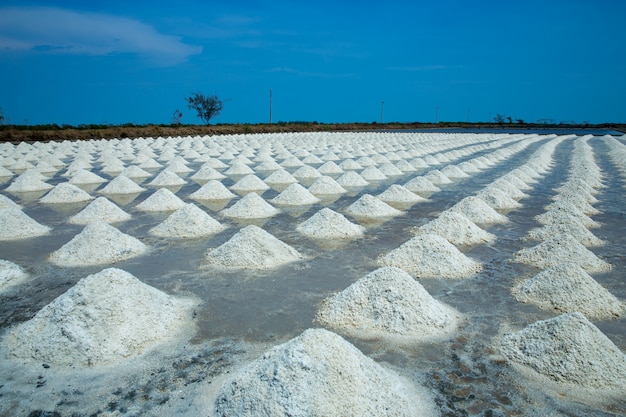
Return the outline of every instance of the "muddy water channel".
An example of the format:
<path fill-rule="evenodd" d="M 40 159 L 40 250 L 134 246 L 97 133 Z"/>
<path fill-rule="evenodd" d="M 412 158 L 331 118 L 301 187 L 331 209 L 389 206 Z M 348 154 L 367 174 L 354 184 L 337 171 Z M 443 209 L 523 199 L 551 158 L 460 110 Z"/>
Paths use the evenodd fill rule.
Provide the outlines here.
<path fill-rule="evenodd" d="M 157 189 L 146 185 L 152 178 L 139 182 L 148 190 L 132 198 L 120 196 L 114 201 L 133 218 L 115 226 L 122 232 L 138 238 L 152 249 L 148 254 L 107 266 L 64 268 L 50 263 L 47 257 L 84 229 L 66 221 L 89 203 L 41 205 L 41 193 L 17 194 L 5 191 L 13 179 L 0 183 L 0 193 L 19 203 L 24 213 L 53 229 L 49 235 L 22 240 L 0 241 L 0 258 L 18 264 L 31 274 L 27 282 L 0 292 L 0 332 L 29 320 L 44 307 L 85 277 L 111 266 L 127 271 L 143 282 L 171 295 L 196 297 L 200 302 L 194 312 L 195 332 L 186 339 L 166 344 L 143 355 L 105 366 L 64 368 L 7 357 L 3 348 L 0 360 L 0 416 L 56 415 L 63 416 L 118 415 L 209 415 L 214 411 L 208 393 L 227 375 L 260 356 L 268 348 L 287 341 L 311 327 L 321 327 L 314 320 L 320 301 L 342 290 L 380 266 L 376 259 L 414 237 L 411 229 L 429 222 L 467 196 L 472 196 L 497 179 L 532 160 L 541 146 L 560 138 L 555 135 L 473 135 L 489 145 L 464 155 L 462 150 L 476 143 L 450 140 L 444 148 L 425 155 L 448 152 L 459 157 L 363 187 L 315 205 L 290 209 L 268 219 L 238 222 L 220 215 L 221 209 L 234 205 L 240 197 L 221 204 L 194 201 L 188 197 L 201 186 L 189 178 L 204 164 L 187 158 L 190 174 L 178 174 L 188 182 L 174 191 L 184 202 L 193 202 L 228 228 L 208 238 L 178 240 L 151 236 L 147 231 L 167 218 L 171 212 L 145 213 L 134 209 Z M 461 311 L 464 320 L 454 335 L 443 341 L 414 343 L 400 346 L 384 340 L 345 338 L 371 359 L 430 389 L 442 416 L 502 416 L 529 415 L 606 416 L 626 414 L 626 401 L 585 401 L 566 389 L 555 390 L 511 367 L 498 348 L 502 334 L 520 330 L 530 324 L 560 314 L 517 302 L 509 291 L 516 281 L 534 276 L 541 270 L 514 261 L 515 252 L 540 243 L 523 239 L 529 230 L 542 226 L 535 220 L 568 177 L 575 142 L 582 137 L 573 135 L 558 139 L 549 168 L 533 183 L 517 209 L 502 212 L 511 222 L 485 228 L 498 237 L 494 243 L 459 248 L 465 255 L 483 264 L 482 273 L 462 279 L 418 279 L 431 296 Z M 364 237 L 343 243 L 313 241 L 295 231 L 297 226 L 325 206 L 341 214 L 365 193 L 378 195 L 393 184 L 401 184 L 428 172 L 516 146 L 515 152 L 466 178 L 453 180 L 423 202 L 405 208 L 402 216 L 363 223 L 366 229 Z M 621 301 L 626 300 L 626 282 L 623 275 L 626 264 L 626 226 L 624 200 L 625 178 L 609 155 L 610 149 L 603 137 L 587 138 L 604 181 L 594 205 L 601 213 L 591 217 L 602 225 L 591 231 L 606 244 L 590 250 L 613 266 L 610 272 L 592 274 L 593 278 Z M 228 271 L 200 267 L 205 253 L 227 241 L 244 226 L 252 222 L 304 255 L 304 260 L 269 270 Z M 592 321 L 622 352 L 626 352 L 626 319 Z M 392 140 L 387 155 L 419 146 L 426 134 L 380 134 L 372 140 Z M 311 148 L 334 148 L 339 156 L 345 136 L 327 134 L 322 142 L 315 136 Z M 47 181 L 51 186 L 67 180 L 63 168 Z M 219 139 L 221 146 L 229 141 L 250 143 L 245 136 Z M 110 181 L 114 176 L 103 173 L 96 161 L 91 171 Z M 261 194 L 267 202 L 280 193 L 275 188 Z M 174 150 L 182 154 L 184 139 L 172 140 Z M 238 178 L 224 178 L 221 183 L 230 188 Z M 69 165 L 75 157 L 69 155 L 61 161 Z M 202 138 L 208 150 L 213 138 Z M 283 139 L 278 134 L 270 139 L 280 144 Z M 85 187 L 95 197 L 99 188 Z M 291 135 L 283 142 L 289 150 Z M 147 170 L 155 177 L 161 169 Z M 351 137 L 351 150 L 359 140 Z"/>

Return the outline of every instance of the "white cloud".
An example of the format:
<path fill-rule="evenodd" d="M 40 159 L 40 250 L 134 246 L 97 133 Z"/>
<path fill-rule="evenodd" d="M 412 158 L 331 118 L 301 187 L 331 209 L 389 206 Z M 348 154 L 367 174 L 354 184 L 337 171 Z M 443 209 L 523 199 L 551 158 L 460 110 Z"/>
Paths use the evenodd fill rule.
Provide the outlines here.
<path fill-rule="evenodd" d="M 0 51 L 24 51 L 59 54 L 102 55 L 121 53 L 131 53 L 146 57 L 163 65 L 171 65 L 184 61 L 191 55 L 202 53 L 202 47 L 183 43 L 179 37 L 159 33 L 155 28 L 137 20 L 108 14 L 80 12 L 57 8 L 35 7 L 0 7 Z"/>

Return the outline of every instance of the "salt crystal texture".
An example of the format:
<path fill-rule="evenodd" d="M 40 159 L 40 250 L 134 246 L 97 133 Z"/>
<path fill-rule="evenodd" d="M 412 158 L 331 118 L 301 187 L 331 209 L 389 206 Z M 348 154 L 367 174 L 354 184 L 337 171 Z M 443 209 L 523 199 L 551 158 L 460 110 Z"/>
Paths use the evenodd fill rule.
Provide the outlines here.
<path fill-rule="evenodd" d="M 266 352 L 263 356 L 246 366 L 226 381 L 220 389 L 214 402 L 214 414 L 221 416 L 309 416 L 433 416 L 439 415 L 430 394 L 422 387 L 411 383 L 379 365 L 338 335 L 322 329 L 309 329 L 297 337 Z"/>
<path fill-rule="evenodd" d="M 346 209 L 346 213 L 356 218 L 368 218 L 395 217 L 403 214 L 403 212 L 392 207 L 386 203 L 369 194 L 365 194 L 353 203 Z"/>
<path fill-rule="evenodd" d="M 106 185 L 106 186 L 99 190 L 100 193 L 105 194 L 136 194 L 145 191 L 145 188 L 143 188 L 127 177 L 123 175 L 119 175 Z"/>
<path fill-rule="evenodd" d="M 359 237 L 363 235 L 365 227 L 352 223 L 343 215 L 328 208 L 323 208 L 307 220 L 297 226 L 296 230 L 300 233 L 310 238 L 317 239 L 333 240 L 338 239 L 344 240 Z"/>
<path fill-rule="evenodd" d="M 154 187 L 168 187 L 181 186 L 186 184 L 186 181 L 182 178 L 175 172 L 168 169 L 163 169 L 154 179 L 147 184 Z"/>
<path fill-rule="evenodd" d="M 228 200 L 237 196 L 226 188 L 220 181 L 216 180 L 210 180 L 196 191 L 188 196 L 195 200 Z"/>
<path fill-rule="evenodd" d="M 177 210 L 161 223 L 149 230 L 150 234 L 161 237 L 180 238 L 196 238 L 209 236 L 220 232 L 226 228 L 201 209 L 193 204 L 186 204 L 185 206 Z"/>
<path fill-rule="evenodd" d="M 67 182 L 64 182 L 57 185 L 44 196 L 40 200 L 41 203 L 59 204 L 80 202 L 92 200 L 94 197 L 76 186 Z"/>
<path fill-rule="evenodd" d="M 143 201 L 135 206 L 136 209 L 144 212 L 167 211 L 172 211 L 177 210 L 185 206 L 185 202 L 178 197 L 176 195 L 166 188 L 160 188 Z"/>
<path fill-rule="evenodd" d="M 312 194 L 305 188 L 299 184 L 292 184 L 277 196 L 270 201 L 277 205 L 294 206 L 311 205 L 319 202 L 321 200 Z"/>
<path fill-rule="evenodd" d="M 421 234 L 428 233 L 440 235 L 446 239 L 452 244 L 461 246 L 466 245 L 475 245 L 496 241 L 496 236 L 483 230 L 462 214 L 454 211 L 444 211 L 437 218 L 414 230 L 415 234 Z"/>
<path fill-rule="evenodd" d="M 278 214 L 280 210 L 267 203 L 264 199 L 254 192 L 251 192 L 242 198 L 230 207 L 221 211 L 221 214 L 226 217 L 241 219 L 255 219 L 268 218 Z"/>
<path fill-rule="evenodd" d="M 73 287 L 40 310 L 33 318 L 9 330 L 4 340 L 12 355 L 19 358 L 25 358 L 57 366 L 82 367 L 107 364 L 142 354 L 150 347 L 179 335 L 191 322 L 190 301 L 177 299 L 143 283 L 129 273 L 119 269 L 110 268 L 82 279 Z"/>
<path fill-rule="evenodd" d="M 0 241 L 18 240 L 46 235 L 50 232 L 50 228 L 40 224 L 18 208 L 12 207 L 8 208 L 0 208 Z"/>
<path fill-rule="evenodd" d="M 68 219 L 68 223 L 75 224 L 84 225 L 98 221 L 101 221 L 107 223 L 116 223 L 126 221 L 130 219 L 131 215 L 127 213 L 114 203 L 109 200 L 105 197 L 99 197 L 78 213 Z"/>
<path fill-rule="evenodd" d="M 505 216 L 497 212 L 482 199 L 480 197 L 470 196 L 463 199 L 448 210 L 455 212 L 458 212 L 466 216 L 470 220 L 478 224 L 483 224 L 485 225 L 507 223 L 509 221 Z"/>

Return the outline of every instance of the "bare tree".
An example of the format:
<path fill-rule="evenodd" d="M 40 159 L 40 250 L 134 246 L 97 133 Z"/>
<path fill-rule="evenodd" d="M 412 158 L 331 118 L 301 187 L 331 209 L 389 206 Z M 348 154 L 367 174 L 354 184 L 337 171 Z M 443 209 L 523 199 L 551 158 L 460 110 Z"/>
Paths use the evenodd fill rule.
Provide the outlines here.
<path fill-rule="evenodd" d="M 188 108 L 195 110 L 199 118 L 208 125 L 211 119 L 220 113 L 223 107 L 223 101 L 216 95 L 210 96 L 206 96 L 199 92 L 194 92 L 191 96 L 186 98 L 188 104 Z"/>
<path fill-rule="evenodd" d="M 494 116 L 494 121 L 499 124 L 505 123 L 504 122 L 505 118 L 506 117 L 500 114 L 496 114 L 495 118 Z"/>
<path fill-rule="evenodd" d="M 171 122 L 172 125 L 179 125 L 181 124 L 181 120 L 183 116 L 183 113 L 178 109 L 176 109 L 173 114 Z"/>

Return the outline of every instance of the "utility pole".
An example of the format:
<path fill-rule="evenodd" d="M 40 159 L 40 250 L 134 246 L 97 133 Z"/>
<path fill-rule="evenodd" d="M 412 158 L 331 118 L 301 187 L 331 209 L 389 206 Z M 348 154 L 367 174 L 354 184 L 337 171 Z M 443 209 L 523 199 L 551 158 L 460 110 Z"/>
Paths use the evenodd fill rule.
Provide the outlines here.
<path fill-rule="evenodd" d="M 380 120 L 380 124 L 384 123 L 383 122 L 384 108 L 384 100 L 382 100 L 381 103 L 381 109 Z"/>
<path fill-rule="evenodd" d="M 270 87 L 269 96 L 269 124 L 272 124 L 272 90 Z"/>

